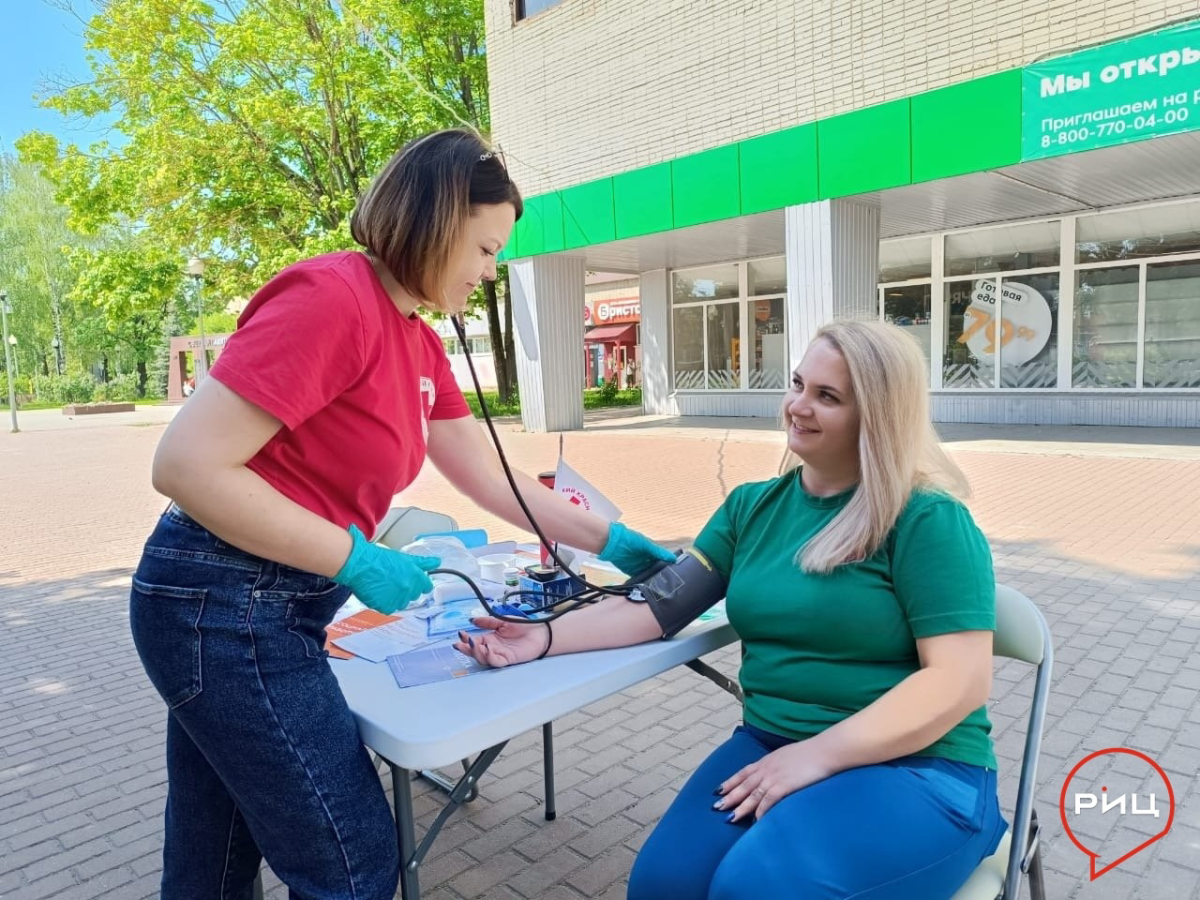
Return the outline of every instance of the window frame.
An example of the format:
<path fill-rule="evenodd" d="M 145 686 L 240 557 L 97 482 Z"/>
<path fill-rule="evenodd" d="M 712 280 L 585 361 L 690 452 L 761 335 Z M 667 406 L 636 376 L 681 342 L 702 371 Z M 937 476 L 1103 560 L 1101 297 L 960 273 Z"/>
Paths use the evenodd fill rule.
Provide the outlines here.
<path fill-rule="evenodd" d="M 719 261 L 673 269 L 668 272 L 668 306 L 670 342 L 670 390 L 674 393 L 701 394 L 780 394 L 786 391 L 788 371 L 784 372 L 784 388 L 754 388 L 749 386 L 751 350 L 751 306 L 755 301 L 782 299 L 784 336 L 790 333 L 786 286 L 784 291 L 749 295 L 749 270 L 751 264 L 769 260 L 784 259 L 786 280 L 786 256 L 778 254 L 769 255 Z M 706 307 L 731 304 L 738 305 L 739 349 L 738 387 L 730 388 L 709 387 L 708 313 Z M 678 387 L 676 380 L 676 351 L 675 310 L 703 307 L 701 337 L 703 386 L 691 387 Z M 728 297 L 679 301 L 674 300 L 675 275 L 722 266 L 735 266 L 737 274 L 738 291 L 736 297 Z"/>
<path fill-rule="evenodd" d="M 1181 204 L 1196 204 L 1195 196 L 1162 202 L 1133 204 L 1097 211 L 1050 215 L 1007 223 L 1002 222 L 921 234 L 900 235 L 884 241 L 909 241 L 924 237 L 932 242 L 932 264 L 930 277 L 888 282 L 877 281 L 877 316 L 885 322 L 885 289 L 928 284 L 931 296 L 931 345 L 930 350 L 931 388 L 940 393 L 963 397 L 1013 393 L 1034 394 L 1050 392 L 1095 395 L 1127 393 L 1168 395 L 1197 392 L 1195 387 L 1144 387 L 1146 341 L 1147 271 L 1149 267 L 1166 263 L 1200 262 L 1200 251 L 1078 263 L 1076 233 L 1078 220 L 1114 213 L 1159 209 Z M 1059 301 L 1056 315 L 1058 375 L 1053 387 L 1020 388 L 1006 387 L 948 388 L 944 386 L 944 361 L 947 343 L 947 325 L 945 311 L 946 285 L 983 279 L 1018 280 L 1023 276 L 1057 273 L 1059 278 Z M 1075 303 L 1079 276 L 1081 272 L 1109 268 L 1127 268 L 1132 266 L 1139 270 L 1135 385 L 1111 387 L 1075 386 L 1073 375 L 1075 360 Z M 1058 265 L 1009 271 L 999 270 L 966 275 L 947 275 L 945 263 L 945 242 L 949 236 L 975 231 L 989 230 L 1006 225 L 1049 223 L 1058 222 L 1060 230 L 1060 260 Z"/>
<path fill-rule="evenodd" d="M 514 20 L 515 23 L 523 22 L 536 17 L 562 4 L 565 0 L 552 0 L 546 5 L 532 13 L 526 13 L 526 0 L 514 0 L 513 8 Z"/>

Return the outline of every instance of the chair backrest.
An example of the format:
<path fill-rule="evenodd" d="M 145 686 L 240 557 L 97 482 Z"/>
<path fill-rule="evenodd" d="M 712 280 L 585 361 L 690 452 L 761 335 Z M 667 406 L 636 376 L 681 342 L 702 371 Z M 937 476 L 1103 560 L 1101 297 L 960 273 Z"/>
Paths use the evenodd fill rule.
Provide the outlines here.
<path fill-rule="evenodd" d="M 397 507 L 390 510 L 376 530 L 374 541 L 395 549 L 400 549 L 413 541 L 418 535 L 458 530 L 456 520 L 445 514 L 422 509 L 417 507 Z"/>
<path fill-rule="evenodd" d="M 994 635 L 994 655 L 1018 660 L 1037 665 L 1042 661 L 1049 635 L 1049 631 L 1044 619 L 1033 602 L 1016 590 L 1005 585 L 996 584 L 996 629 Z"/>
<path fill-rule="evenodd" d="M 1031 851 L 1030 836 L 1035 824 L 1033 806 L 1037 766 L 1045 720 L 1053 659 L 1052 634 L 1041 612 L 1030 599 L 1011 587 L 996 584 L 996 628 L 993 639 L 994 655 L 1017 660 L 1037 666 L 1013 820 L 1011 849 L 1002 897 L 1014 900 L 1019 897 L 1022 864 Z M 1040 837 L 1034 832 L 1035 847 Z"/>

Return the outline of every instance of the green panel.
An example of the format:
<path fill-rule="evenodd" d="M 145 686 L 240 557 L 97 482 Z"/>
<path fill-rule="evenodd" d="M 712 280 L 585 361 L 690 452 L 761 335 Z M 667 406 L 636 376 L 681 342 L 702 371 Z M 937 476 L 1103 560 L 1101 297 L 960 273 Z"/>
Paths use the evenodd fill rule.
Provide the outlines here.
<path fill-rule="evenodd" d="M 543 198 L 539 196 L 525 198 L 524 214 L 514 227 L 510 244 L 515 242 L 520 254 L 513 253 L 512 258 L 528 257 L 544 252 L 543 227 Z"/>
<path fill-rule="evenodd" d="M 837 198 L 911 183 L 910 100 L 904 99 L 837 116 L 818 122 L 819 194 L 820 198 Z"/>
<path fill-rule="evenodd" d="M 671 163 L 663 163 L 618 175 L 613 178 L 616 234 L 618 239 L 669 230 L 673 227 L 671 184 Z"/>
<path fill-rule="evenodd" d="M 565 247 L 569 249 L 612 241 L 616 238 L 613 178 L 604 178 L 599 180 L 575 186 L 561 191 L 565 240 Z"/>
<path fill-rule="evenodd" d="M 740 214 L 740 192 L 737 144 L 733 144 L 677 159 L 671 163 L 672 180 L 673 224 L 678 228 L 735 217 Z"/>
<path fill-rule="evenodd" d="M 987 170 L 1019 163 L 1021 150 L 1021 70 L 1011 70 L 912 97 L 912 181 L 918 182 Z"/>
<path fill-rule="evenodd" d="M 543 224 L 543 252 L 549 253 L 565 250 L 562 197 L 560 192 L 555 191 L 539 196 L 542 202 Z"/>
<path fill-rule="evenodd" d="M 740 162 L 741 214 L 750 214 L 817 200 L 817 128 L 815 124 L 807 124 L 741 142 L 739 146 Z"/>
<path fill-rule="evenodd" d="M 504 262 L 522 257 L 519 251 L 519 234 L 522 228 L 520 220 L 514 226 L 507 243 L 497 255 L 498 262 Z M 522 217 L 523 219 L 528 215 L 527 211 Z"/>
<path fill-rule="evenodd" d="M 564 249 L 562 202 L 560 192 L 552 192 L 526 199 L 525 212 L 514 230 L 521 257 L 526 257 L 540 254 L 557 252 Z"/>

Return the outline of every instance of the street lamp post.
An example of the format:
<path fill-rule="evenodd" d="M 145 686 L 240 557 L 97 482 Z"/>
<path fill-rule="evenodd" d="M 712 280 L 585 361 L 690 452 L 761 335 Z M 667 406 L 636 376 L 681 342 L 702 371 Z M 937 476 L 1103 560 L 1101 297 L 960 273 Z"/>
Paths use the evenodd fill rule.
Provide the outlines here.
<path fill-rule="evenodd" d="M 18 342 L 16 335 L 10 334 L 8 337 L 8 342 L 12 348 L 14 369 L 16 378 L 20 380 L 19 357 L 16 349 Z"/>
<path fill-rule="evenodd" d="M 7 293 L 0 291 L 0 330 L 2 330 L 5 356 L 9 405 L 12 425 L 11 433 L 19 433 L 16 404 L 12 352 L 12 347 L 9 340 L 8 321 L 7 316 L 12 312 Z"/>
<path fill-rule="evenodd" d="M 202 298 L 203 282 L 203 277 L 206 265 L 203 259 L 198 257 L 193 257 L 189 260 L 185 270 L 193 285 L 194 300 L 198 316 L 198 324 L 200 335 L 200 355 L 195 375 L 197 389 L 207 373 L 208 362 Z"/>

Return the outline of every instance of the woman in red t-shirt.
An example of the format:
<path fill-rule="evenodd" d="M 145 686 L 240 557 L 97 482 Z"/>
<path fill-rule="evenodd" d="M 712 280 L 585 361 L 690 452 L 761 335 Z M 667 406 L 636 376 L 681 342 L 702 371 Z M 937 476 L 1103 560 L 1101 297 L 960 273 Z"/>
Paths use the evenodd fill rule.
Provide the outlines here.
<path fill-rule="evenodd" d="M 153 463 L 153 484 L 173 501 L 148 540 L 131 586 L 131 628 L 146 673 L 168 706 L 167 736 L 168 793 L 162 895 L 165 900 L 249 896 L 262 856 L 297 898 L 393 898 L 400 863 L 386 797 L 323 652 L 324 629 L 351 592 L 373 609 L 392 613 L 432 587 L 427 573 L 439 560 L 405 554 L 367 541 L 397 493 L 413 482 L 427 456 L 458 489 L 484 509 L 522 528 L 528 525 L 487 442 L 462 399 L 438 335 L 415 314 L 418 307 L 458 314 L 482 279 L 495 279 L 495 255 L 505 244 L 524 205 L 501 160 L 473 133 L 456 130 L 431 134 L 402 148 L 363 195 L 351 218 L 351 233 L 364 252 L 335 253 L 297 263 L 277 275 L 253 297 L 218 362 L 166 430 Z M 596 552 L 630 574 L 672 554 L 619 523 L 608 523 L 516 474 L 526 501 L 550 538 Z"/>

